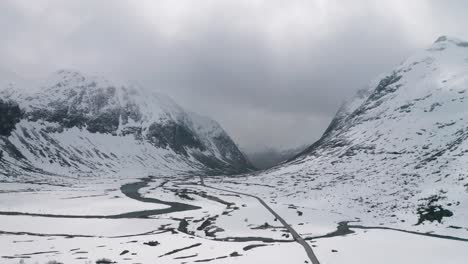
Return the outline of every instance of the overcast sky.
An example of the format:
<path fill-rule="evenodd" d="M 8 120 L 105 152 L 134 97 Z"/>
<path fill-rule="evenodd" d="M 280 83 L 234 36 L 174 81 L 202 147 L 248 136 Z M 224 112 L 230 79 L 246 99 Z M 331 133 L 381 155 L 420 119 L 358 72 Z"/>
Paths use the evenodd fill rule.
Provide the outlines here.
<path fill-rule="evenodd" d="M 73 1 L 51 0 L 1 0 L 0 5 L 0 70 L 14 72 L 25 77 L 37 77 L 64 68 L 76 69 L 86 73 L 103 75 L 112 78 L 136 81 L 149 89 L 157 89 L 170 96 L 186 108 L 216 119 L 242 148 L 250 151 L 267 147 L 292 147 L 302 144 L 310 144 L 321 135 L 342 102 L 377 75 L 389 70 L 416 50 L 427 47 L 440 35 L 448 35 L 468 39 L 468 0 L 434 0 L 378 0 L 310 0 L 306 1 L 284 0 L 138 0 L 119 1 L 79 0 Z"/>

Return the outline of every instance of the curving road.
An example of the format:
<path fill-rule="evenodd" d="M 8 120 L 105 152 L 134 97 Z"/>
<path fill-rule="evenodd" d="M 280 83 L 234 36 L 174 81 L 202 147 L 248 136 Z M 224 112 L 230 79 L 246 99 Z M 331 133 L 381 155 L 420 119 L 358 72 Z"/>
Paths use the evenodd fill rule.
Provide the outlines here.
<path fill-rule="evenodd" d="M 242 195 L 254 198 L 260 202 L 271 214 L 275 216 L 275 218 L 279 220 L 284 227 L 289 231 L 297 243 L 299 243 L 305 250 L 312 264 L 320 264 L 320 263 L 316 256 L 311 247 L 297 232 L 294 228 L 290 225 L 263 200 L 259 197 L 251 194 L 245 193 L 229 190 L 219 188 L 206 185 L 204 181 L 203 176 L 200 176 L 200 184 L 204 187 L 221 191 Z"/>

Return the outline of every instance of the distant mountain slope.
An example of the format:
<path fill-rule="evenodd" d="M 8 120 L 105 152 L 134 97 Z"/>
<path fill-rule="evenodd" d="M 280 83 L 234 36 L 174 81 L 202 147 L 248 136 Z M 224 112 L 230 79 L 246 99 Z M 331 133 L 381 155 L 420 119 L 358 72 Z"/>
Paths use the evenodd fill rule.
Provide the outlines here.
<path fill-rule="evenodd" d="M 269 148 L 253 152 L 247 153 L 249 159 L 256 168 L 261 169 L 267 169 L 277 165 L 294 157 L 303 151 L 307 146 L 299 146 L 299 147 L 288 149 L 278 150 L 280 149 Z"/>
<path fill-rule="evenodd" d="M 343 106 L 321 139 L 307 149 L 291 162 L 268 172 L 265 176 L 275 187 L 275 181 L 281 181 L 294 175 L 297 186 L 281 186 L 286 192 L 305 190 L 301 197 L 307 199 L 314 197 L 324 202 L 333 210 L 343 210 L 353 208 L 352 212 L 387 221 L 410 221 L 413 225 L 439 220 L 449 225 L 468 227 L 465 222 L 468 215 L 468 43 L 454 38 L 440 37 L 430 48 L 419 52 L 409 58 L 368 89 L 361 91 L 357 97 Z"/>
<path fill-rule="evenodd" d="M 7 176 L 18 175 L 28 172 L 70 174 L 82 174 L 137 173 L 141 171 L 148 173 L 171 173 L 191 171 L 209 173 L 237 173 L 249 171 L 252 167 L 231 139 L 218 123 L 210 119 L 184 110 L 168 97 L 142 89 L 135 85 L 115 84 L 103 78 L 87 76 L 75 71 L 59 71 L 45 80 L 37 82 L 25 82 L 20 80 L 2 81 L 3 86 L 0 94 L 3 104 L 13 109 L 16 103 L 22 111 L 18 120 L 9 120 L 17 125 L 0 136 L 0 148 L 2 155 L 0 162 L 0 173 Z"/>

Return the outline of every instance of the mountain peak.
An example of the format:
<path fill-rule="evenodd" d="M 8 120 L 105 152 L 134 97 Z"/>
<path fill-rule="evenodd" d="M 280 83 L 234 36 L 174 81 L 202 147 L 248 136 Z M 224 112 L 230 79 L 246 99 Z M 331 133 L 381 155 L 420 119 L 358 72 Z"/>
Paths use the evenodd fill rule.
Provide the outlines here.
<path fill-rule="evenodd" d="M 443 35 L 439 37 L 438 37 L 434 43 L 436 43 L 443 42 L 448 40 L 448 37 L 444 35 Z"/>
<path fill-rule="evenodd" d="M 438 37 L 434 43 L 434 45 L 440 45 L 453 44 L 459 47 L 468 47 L 468 42 L 458 38 L 454 37 L 449 37 L 445 35 Z"/>
<path fill-rule="evenodd" d="M 157 171 L 162 167 L 169 170 L 229 173 L 249 171 L 251 166 L 233 141 L 217 122 L 205 117 L 201 117 L 185 110 L 169 97 L 138 85 L 112 82 L 104 78 L 87 75 L 75 70 L 59 70 L 47 78 L 31 84 L 27 90 L 8 86 L 0 95 L 2 99 L 7 99 L 18 105 L 24 114 L 21 120 L 16 121 L 16 129 L 10 137 L 0 138 L 0 149 L 6 149 L 4 160 L 11 162 L 20 160 L 25 166 L 46 171 L 55 166 L 65 174 L 77 171 L 84 173 L 90 171 L 106 173 L 130 169 Z M 12 171 L 23 173 L 22 168 L 10 167 Z M 74 149 L 75 142 L 79 142 L 80 150 Z M 23 156 L 15 156 L 16 148 Z M 0 159 L 0 175 L 2 172 L 2 159 Z"/>
<path fill-rule="evenodd" d="M 457 226 L 465 222 L 468 199 L 468 175 L 466 171 L 468 142 L 468 114 L 467 105 L 468 95 L 468 43 L 458 39 L 443 36 L 438 39 L 431 49 L 417 52 L 403 63 L 384 75 L 379 81 L 346 105 L 338 113 L 321 139 L 312 145 L 294 160 L 277 167 L 265 174 L 268 184 L 275 186 L 281 183 L 281 188 L 289 190 L 284 184 L 284 177 L 294 175 L 296 181 L 289 186 L 295 189 L 297 182 L 307 190 L 315 191 L 301 195 L 305 199 L 316 199 L 323 196 L 325 203 L 334 210 L 342 212 L 349 208 L 363 212 L 369 218 L 386 219 L 390 222 L 395 223 L 395 211 L 406 222 L 412 221 L 415 225 L 431 221 L 425 218 L 425 212 L 436 202 L 438 207 L 445 212 L 448 207 L 451 211 L 442 217 L 451 218 L 438 221 Z M 430 197 L 442 197 L 433 202 Z"/>
<path fill-rule="evenodd" d="M 79 75 L 77 74 L 82 75 L 84 74 L 80 71 L 76 69 L 70 68 L 64 68 L 59 70 L 58 70 L 54 72 L 55 74 L 60 75 L 68 75 L 72 74 Z"/>

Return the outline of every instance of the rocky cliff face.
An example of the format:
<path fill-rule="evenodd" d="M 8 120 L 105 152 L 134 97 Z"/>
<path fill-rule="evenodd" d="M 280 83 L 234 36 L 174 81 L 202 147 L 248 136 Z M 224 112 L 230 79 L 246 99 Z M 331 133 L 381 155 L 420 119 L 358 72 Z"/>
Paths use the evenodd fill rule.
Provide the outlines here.
<path fill-rule="evenodd" d="M 0 98 L 0 136 L 10 136 L 16 125 L 21 119 L 23 115 L 23 114 L 19 106 L 13 101 L 4 101 Z"/>
<path fill-rule="evenodd" d="M 117 173 L 127 171 L 154 173 L 185 172 L 192 171 L 202 173 L 237 173 L 249 171 L 252 167 L 228 135 L 215 121 L 184 110 L 168 97 L 145 90 L 135 85 L 116 84 L 102 78 L 87 76 L 75 71 L 59 71 L 47 79 L 38 82 L 4 81 L 0 104 L 2 116 L 8 122 L 2 122 L 0 146 L 3 152 L 0 173 L 7 176 L 18 175 L 27 171 L 69 174 L 80 173 Z"/>

